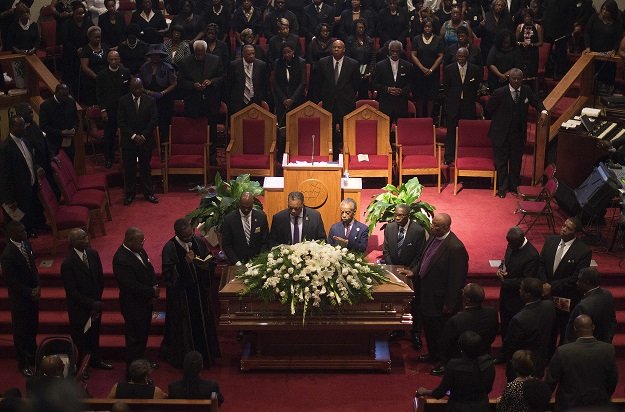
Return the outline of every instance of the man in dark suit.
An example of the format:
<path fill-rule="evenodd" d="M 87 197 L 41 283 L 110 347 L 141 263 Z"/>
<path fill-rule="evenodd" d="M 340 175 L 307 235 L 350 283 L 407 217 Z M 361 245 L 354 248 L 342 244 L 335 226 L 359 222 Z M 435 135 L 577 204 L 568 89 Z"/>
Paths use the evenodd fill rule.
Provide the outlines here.
<path fill-rule="evenodd" d="M 339 245 L 348 249 L 363 253 L 366 251 L 368 243 L 368 226 L 354 219 L 357 214 L 357 205 L 354 199 L 350 198 L 346 198 L 340 204 L 340 209 L 341 221 L 331 226 L 328 234 L 327 243 L 331 245 Z"/>
<path fill-rule="evenodd" d="M 317 67 L 320 83 L 322 87 L 320 96 L 325 109 L 332 113 L 333 119 L 333 154 L 338 157 L 338 149 L 342 148 L 342 140 L 341 131 L 344 116 L 353 111 L 356 107 L 356 91 L 360 81 L 359 65 L 357 61 L 345 55 L 345 45 L 343 41 L 339 40 L 335 40 L 332 45 L 332 56 L 328 56 L 319 60 Z"/>
<path fill-rule="evenodd" d="M 520 228 L 515 226 L 508 230 L 506 238 L 508 244 L 506 249 L 504 258 L 496 273 L 501 283 L 499 297 L 499 305 L 501 324 L 501 337 L 505 336 L 508 325 L 513 316 L 521 310 L 524 305 L 519 294 L 519 288 L 522 280 L 527 277 L 537 277 L 538 273 L 539 259 L 539 254 L 535 247 L 527 240 L 523 232 Z"/>
<path fill-rule="evenodd" d="M 104 286 L 102 265 L 98 252 L 90 248 L 88 234 L 82 229 L 73 229 L 69 234 L 70 248 L 61 266 L 61 275 L 66 294 L 71 336 L 78 349 L 80 358 L 90 353 L 90 366 L 99 369 L 111 369 L 114 367 L 109 363 L 103 361 L 100 355 L 99 343 L 101 318 L 103 308 L 102 295 Z"/>
<path fill-rule="evenodd" d="M 475 106 L 478 96 L 478 90 L 483 76 L 483 72 L 482 68 L 468 62 L 469 52 L 466 48 L 459 48 L 456 54 L 456 63 L 449 64 L 444 69 L 444 77 L 443 86 L 446 99 L 445 104 L 446 125 L 447 131 L 445 145 L 444 163 L 448 165 L 455 160 L 456 128 L 460 119 L 475 119 L 476 115 Z"/>
<path fill-rule="evenodd" d="M 150 162 L 155 145 L 154 131 L 158 123 L 157 109 L 154 99 L 145 94 L 141 79 L 135 77 L 131 82 L 131 92 L 121 97 L 117 116 L 121 137 L 120 142 L 122 154 L 125 199 L 123 205 L 130 205 L 135 198 L 137 166 L 138 161 L 142 189 L 145 199 L 154 204 L 159 202 L 154 193 L 151 177 Z"/>
<path fill-rule="evenodd" d="M 269 249 L 269 231 L 267 218 L 264 212 L 253 208 L 255 199 L 251 192 L 243 192 L 240 197 L 238 209 L 226 215 L 222 225 L 222 244 L 224 252 L 231 264 L 243 264 L 256 256 L 260 253 Z"/>
<path fill-rule="evenodd" d="M 516 377 L 510 361 L 515 351 L 522 349 L 532 351 L 534 356 L 535 370 L 534 376 L 542 378 L 548 358 L 548 347 L 555 318 L 555 308 L 553 302 L 546 300 L 542 300 L 542 282 L 536 278 L 526 278 L 521 281 L 520 295 L 525 305 L 511 320 L 504 338 L 502 348 L 502 359 L 507 362 L 506 374 L 509 382 Z"/>
<path fill-rule="evenodd" d="M 461 301 L 461 290 L 467 277 L 469 257 L 464 245 L 450 229 L 451 225 L 451 218 L 448 214 L 440 213 L 433 216 L 430 232 L 430 237 L 424 249 L 419 268 L 415 275 L 421 278 L 420 297 L 420 304 L 423 324 L 429 353 L 419 357 L 419 361 L 428 362 L 440 360 L 440 337 L 447 320 L 460 309 Z"/>
<path fill-rule="evenodd" d="M 302 17 L 302 27 L 301 34 L 306 37 L 307 41 L 310 41 L 316 34 L 317 27 L 322 23 L 329 24 L 331 28 L 334 24 L 335 8 L 321 0 L 313 0 L 311 3 L 304 7 Z"/>
<path fill-rule="evenodd" d="M 38 197 L 37 175 L 39 167 L 39 162 L 33 149 L 26 140 L 25 121 L 21 116 L 15 116 L 9 119 L 9 136 L 0 145 L 0 200 L 6 220 L 11 220 L 10 213 L 22 211 L 24 215 L 21 219 L 30 237 L 36 237 L 37 230 L 45 228 L 45 219 L 43 213 L 43 208 Z"/>
<path fill-rule="evenodd" d="M 33 369 L 35 365 L 35 356 L 37 348 L 36 339 L 39 321 L 39 302 L 41 290 L 37 268 L 31 246 L 27 239 L 27 234 L 23 224 L 11 220 L 6 226 L 6 231 L 8 242 L 0 258 L 3 276 L 7 285 L 8 291 L 14 345 L 16 352 L 19 370 L 24 376 L 29 377 L 33 376 Z"/>
<path fill-rule="evenodd" d="M 594 329 L 593 334 L 597 340 L 609 343 L 611 343 L 615 334 L 617 325 L 613 295 L 607 290 L 600 287 L 600 276 L 598 271 L 594 268 L 582 268 L 578 274 L 577 285 L 577 289 L 583 297 L 571 312 L 567 326 L 565 337 L 567 344 L 576 340 L 574 323 L 578 316 L 583 314 L 590 316 L 594 325 Z"/>
<path fill-rule="evenodd" d="M 220 391 L 219 385 L 216 381 L 200 379 L 200 373 L 204 367 L 203 355 L 197 351 L 190 351 L 185 355 L 183 365 L 185 379 L 172 382 L 168 385 L 168 399 L 210 399 L 213 393 L 217 393 L 218 404 L 221 405 L 224 401 L 223 395 Z M 190 381 L 194 384 L 189 385 Z"/>
<path fill-rule="evenodd" d="M 209 122 L 211 139 L 216 136 L 218 116 L 220 105 L 220 91 L 223 80 L 222 64 L 224 64 L 218 56 L 207 53 L 207 43 L 201 39 L 193 43 L 193 55 L 185 58 L 178 64 L 178 83 L 182 96 L 185 101 L 184 112 L 186 117 L 207 117 Z M 216 147 L 211 144 L 210 151 L 211 165 L 216 163 Z"/>
<path fill-rule="evenodd" d="M 389 42 L 388 48 L 389 52 L 389 57 L 377 63 L 374 72 L 374 76 L 372 81 L 374 90 L 377 90 L 380 111 L 388 115 L 391 119 L 391 123 L 395 123 L 397 119 L 407 117 L 408 96 L 411 88 L 411 80 L 412 66 L 408 61 L 399 58 L 403 51 L 403 46 L 400 41 L 394 40 Z"/>
<path fill-rule="evenodd" d="M 73 138 L 78 127 L 78 118 L 75 101 L 69 94 L 69 88 L 66 84 L 60 83 L 55 88 L 54 95 L 50 98 L 41 103 L 39 114 L 39 124 L 41 129 L 46 135 L 50 149 L 54 155 L 58 154 L 59 149 L 63 146 L 64 150 L 73 158 Z M 62 146 L 65 139 L 66 145 Z"/>
<path fill-rule="evenodd" d="M 491 346 L 497 334 L 499 324 L 496 310 L 491 307 L 482 307 L 485 295 L 484 290 L 480 285 L 474 283 L 470 283 L 464 286 L 462 291 L 464 310 L 451 317 L 446 324 L 441 337 L 441 365 L 429 372 L 436 377 L 444 374 L 446 362 L 451 359 L 461 357 L 458 344 L 458 340 L 461 334 L 466 331 L 472 331 L 481 336 L 484 347 L 484 353 L 490 353 Z"/>
<path fill-rule="evenodd" d="M 104 130 L 104 144 L 105 166 L 107 169 L 112 167 L 115 155 L 115 143 L 118 125 L 117 120 L 118 108 L 118 104 L 120 97 L 128 93 L 131 76 L 130 71 L 125 67 L 120 64 L 120 57 L 118 52 L 111 50 L 108 54 L 107 59 L 109 64 L 107 68 L 96 74 L 96 98 L 102 114 L 102 119 L 105 123 Z"/>
<path fill-rule="evenodd" d="M 308 207 L 304 206 L 304 195 L 300 192 L 291 192 L 288 196 L 288 208 L 276 213 L 273 217 L 270 232 L 271 243 L 273 246 L 284 244 L 288 245 L 297 243 L 308 240 L 326 240 L 326 233 L 321 215 L 315 210 Z"/>
<path fill-rule="evenodd" d="M 551 343 L 550 354 L 554 352 L 558 335 L 560 336 L 560 344 L 565 343 L 566 329 L 571 310 L 579 303 L 580 296 L 576 286 L 577 277 L 581 269 L 591 266 L 592 252 L 584 242 L 575 237 L 580 228 L 578 219 L 570 218 L 564 222 L 559 236 L 554 235 L 547 238 L 541 251 L 539 271 L 539 276 L 543 283 L 544 295 L 553 298 L 556 303 L 556 325 Z"/>
<path fill-rule="evenodd" d="M 144 242 L 144 233 L 136 227 L 131 227 L 126 230 L 123 243 L 117 250 L 113 258 L 113 273 L 118 283 L 120 292 L 119 296 L 121 313 L 124 319 L 126 353 L 125 357 L 127 369 L 135 359 L 144 358 L 151 322 L 154 302 L 159 298 L 160 292 L 155 276 L 154 269 L 143 246 Z"/>
<path fill-rule="evenodd" d="M 254 103 L 261 105 L 262 102 L 267 100 L 267 87 L 269 78 L 266 66 L 264 62 L 255 58 L 255 50 L 254 46 L 249 44 L 242 47 L 242 58 L 236 60 L 230 63 L 228 74 L 228 89 L 230 94 L 229 105 L 229 110 L 231 115 L 236 113 L 250 104 Z"/>
<path fill-rule="evenodd" d="M 540 121 L 545 121 L 548 114 L 543 104 L 534 94 L 531 88 L 523 83 L 523 72 L 519 69 L 511 69 L 509 76 L 509 84 L 495 90 L 488 101 L 486 108 L 492 119 L 489 131 L 489 136 L 493 145 L 493 153 L 497 176 L 497 194 L 500 198 L 504 198 L 507 192 L 516 193 L 520 180 L 521 164 L 524 146 L 527 136 L 527 111 L 530 104 L 540 113 Z"/>
<path fill-rule="evenodd" d="M 577 340 L 559 347 L 550 361 L 546 379 L 552 391 L 557 387 L 554 411 L 570 411 L 579 408 L 585 410 L 609 410 L 611 406 L 611 397 L 615 390 L 618 380 L 618 374 L 614 345 L 597 340 L 593 335 L 594 326 L 591 318 L 586 315 L 580 315 L 575 319 L 574 324 Z"/>

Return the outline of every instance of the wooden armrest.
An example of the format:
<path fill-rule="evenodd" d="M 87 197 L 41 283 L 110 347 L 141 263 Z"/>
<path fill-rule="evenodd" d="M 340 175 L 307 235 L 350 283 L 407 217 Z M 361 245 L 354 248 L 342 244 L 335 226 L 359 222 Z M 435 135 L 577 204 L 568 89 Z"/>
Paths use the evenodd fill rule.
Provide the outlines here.
<path fill-rule="evenodd" d="M 232 151 L 234 143 L 234 139 L 231 139 L 226 149 L 226 152 L 229 153 Z"/>
<path fill-rule="evenodd" d="M 269 152 L 271 154 L 275 153 L 275 150 L 276 142 L 277 141 L 273 140 L 270 147 Z"/>

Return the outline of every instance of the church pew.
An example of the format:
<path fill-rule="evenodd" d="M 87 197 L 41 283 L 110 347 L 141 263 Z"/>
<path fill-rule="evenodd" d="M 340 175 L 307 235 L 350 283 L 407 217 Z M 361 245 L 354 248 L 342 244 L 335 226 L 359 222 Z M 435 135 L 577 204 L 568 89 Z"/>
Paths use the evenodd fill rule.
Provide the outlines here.
<path fill-rule="evenodd" d="M 415 397 L 413 400 L 413 407 L 414 412 L 445 412 L 447 409 L 447 399 L 435 399 L 431 398 Z M 612 398 L 612 404 L 620 410 L 625 406 L 625 398 Z M 498 398 L 488 400 L 492 411 L 495 412 Z M 553 397 L 550 402 L 549 411 L 553 410 L 555 402 Z"/>
<path fill-rule="evenodd" d="M 117 399 L 95 398 L 83 400 L 83 411 L 109 411 L 114 404 L 119 401 L 128 404 L 133 412 L 149 411 L 156 412 L 168 412 L 172 411 L 187 412 L 218 412 L 218 407 L 217 394 L 213 393 L 210 400 L 169 399 Z"/>

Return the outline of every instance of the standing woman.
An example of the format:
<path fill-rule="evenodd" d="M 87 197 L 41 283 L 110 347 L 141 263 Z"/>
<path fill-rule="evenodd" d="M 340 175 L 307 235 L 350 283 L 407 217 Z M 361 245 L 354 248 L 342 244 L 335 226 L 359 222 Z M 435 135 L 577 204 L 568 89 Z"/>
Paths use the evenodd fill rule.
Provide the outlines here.
<path fill-rule="evenodd" d="M 286 113 L 301 104 L 304 100 L 306 77 L 305 65 L 303 60 L 295 55 L 295 51 L 294 46 L 284 43 L 281 49 L 281 56 L 277 59 L 273 75 L 272 84 L 275 106 L 275 110 L 278 120 L 279 127 L 285 127 Z M 284 142 L 280 142 L 278 149 L 278 153 L 284 152 Z"/>
<path fill-rule="evenodd" d="M 112 48 L 117 47 L 124 39 L 126 25 L 124 17 L 116 10 L 116 0 L 105 0 L 104 4 L 107 11 L 99 17 L 99 24 L 98 24 L 102 31 L 102 42 Z"/>
<path fill-rule="evenodd" d="M 512 31 L 514 27 L 512 19 L 508 11 L 507 5 L 504 0 L 494 0 L 492 3 L 491 10 L 486 13 L 484 19 L 480 21 L 476 34 L 480 37 L 480 46 L 482 53 L 482 58 L 484 62 L 495 42 L 497 34 L 505 30 Z"/>
<path fill-rule="evenodd" d="M 322 23 L 318 25 L 315 35 L 311 40 L 307 49 L 307 63 L 311 64 L 313 71 L 317 62 L 322 58 L 331 55 L 331 44 L 334 42 L 335 38 L 331 36 L 331 26 L 327 23 Z"/>
<path fill-rule="evenodd" d="M 164 50 L 166 53 L 165 61 L 175 66 L 186 57 L 191 55 L 191 53 L 189 45 L 182 37 L 184 29 L 182 25 L 174 25 L 172 24 L 169 38 L 166 39 L 164 43 Z"/>
<path fill-rule="evenodd" d="M 61 41 L 57 44 L 63 44 L 63 53 L 61 69 L 64 82 L 70 87 L 71 94 L 75 96 L 79 96 L 79 84 L 80 56 L 82 52 L 82 48 L 88 43 L 87 31 L 92 25 L 91 19 L 86 18 L 86 9 L 83 3 L 79 1 L 73 1 L 72 6 L 73 10 L 71 19 L 67 20 L 64 25 L 62 30 Z"/>
<path fill-rule="evenodd" d="M 229 6 L 223 4 L 222 0 L 212 0 L 212 6 L 207 8 L 202 16 L 205 24 L 215 23 L 219 27 L 219 31 L 216 38 L 228 43 L 228 35 L 230 30 L 231 20 L 231 12 Z"/>
<path fill-rule="evenodd" d="M 209 53 L 220 57 L 223 71 L 229 64 L 230 60 L 230 56 L 229 47 L 226 43 L 222 41 L 217 38 L 219 31 L 219 27 L 213 23 L 209 23 L 205 30 L 206 35 L 205 40 L 207 44 L 207 53 Z"/>
<path fill-rule="evenodd" d="M 340 38 L 344 40 L 355 33 L 355 27 L 358 21 L 365 21 L 366 36 L 373 37 L 375 30 L 375 15 L 369 10 L 361 7 L 361 0 L 351 0 L 351 8 L 344 10 L 340 13 L 340 18 L 338 30 Z"/>
<path fill-rule="evenodd" d="M 50 5 L 56 22 L 56 38 L 57 44 L 60 44 L 61 35 L 63 26 L 66 21 L 72 17 L 72 9 L 71 0 L 52 0 Z"/>
<path fill-rule="evenodd" d="M 155 99 L 157 107 L 159 132 L 160 133 L 161 143 L 169 141 L 169 127 L 173 113 L 174 101 L 172 94 L 176 88 L 177 82 L 176 72 L 172 65 L 163 60 L 168 56 L 162 45 L 152 45 L 146 56 L 150 60 L 144 63 L 139 71 L 139 75 L 144 85 L 144 89 L 145 93 Z"/>
<path fill-rule="evenodd" d="M 359 19 L 354 24 L 355 30 L 354 35 L 350 36 L 346 43 L 346 55 L 358 61 L 360 68 L 361 81 L 357 88 L 357 99 L 369 99 L 369 82 L 372 75 L 375 64 L 375 57 L 376 51 L 373 39 L 366 34 L 367 28 L 367 22 L 363 19 Z"/>
<path fill-rule="evenodd" d="M 15 53 L 29 55 L 34 54 L 40 42 L 40 30 L 38 24 L 30 20 L 30 10 L 24 3 L 17 3 L 14 14 L 16 19 L 10 27 L 6 41 L 6 47 Z M 15 78 L 15 83 L 17 88 L 25 88 L 25 64 L 23 60 L 17 60 L 11 62 Z"/>
<path fill-rule="evenodd" d="M 79 102 L 88 106 L 96 105 L 96 79 L 97 73 L 106 68 L 108 65 L 107 57 L 108 53 L 108 46 L 104 45 L 101 40 L 101 29 L 97 26 L 93 26 L 88 29 L 87 34 L 89 41 L 82 49 L 80 60 L 81 75 L 80 80 L 81 85 L 80 90 Z"/>
<path fill-rule="evenodd" d="M 176 16 L 174 18 L 171 24 L 173 26 L 179 26 L 183 27 L 182 35 L 182 39 L 189 43 L 191 43 L 204 37 L 204 23 L 200 15 L 194 13 L 194 3 L 190 0 L 183 0 L 181 12 Z"/>
<path fill-rule="evenodd" d="M 415 36 L 412 42 L 411 62 L 415 65 L 416 77 L 415 89 L 412 91 L 415 97 L 418 115 L 420 117 L 431 117 L 435 100 L 438 95 L 440 83 L 440 68 L 444 52 L 444 42 L 442 38 L 433 33 L 433 22 L 429 17 L 423 20 L 423 34 Z"/>
<path fill-rule="evenodd" d="M 537 23 L 535 23 L 533 18 L 534 14 L 531 9 L 525 8 L 520 13 L 522 23 L 517 26 L 516 33 L 517 43 L 521 50 L 523 59 L 523 65 L 522 69 L 526 80 L 533 80 L 537 78 L 539 59 L 539 49 L 543 44 L 543 28 Z"/>
<path fill-rule="evenodd" d="M 618 49 L 619 43 L 622 37 L 622 30 L 619 8 L 614 0 L 606 0 L 602 5 L 599 12 L 590 18 L 586 27 L 584 39 L 586 47 L 584 54 L 591 52 L 598 52 L 605 53 L 612 57 Z M 595 62 L 595 71 L 598 83 L 598 94 L 603 96 L 611 94 L 614 84 L 616 69 L 616 65 L 614 62 L 602 61 Z"/>
<path fill-rule="evenodd" d="M 126 39 L 119 45 L 118 50 L 121 60 L 122 65 L 128 69 L 133 76 L 135 76 L 145 61 L 145 55 L 148 51 L 149 45 L 145 42 L 139 39 L 139 37 L 141 30 L 137 24 L 131 23 L 126 27 Z"/>
<path fill-rule="evenodd" d="M 517 46 L 514 34 L 509 31 L 505 30 L 497 34 L 496 42 L 489 52 L 486 63 L 489 70 L 488 75 L 488 85 L 491 93 L 498 88 L 503 86 L 508 83 L 508 76 L 511 69 L 521 67 L 523 63 L 521 51 Z"/>
<path fill-rule="evenodd" d="M 142 0 L 142 9 L 134 11 L 131 18 L 131 23 L 135 23 L 140 27 L 142 34 L 139 38 L 149 44 L 157 44 L 163 42 L 163 35 L 168 29 L 165 19 L 161 11 L 157 9 L 153 9 L 153 5 L 152 0 Z"/>
<path fill-rule="evenodd" d="M 106 0 L 86 0 L 86 5 L 92 21 L 94 25 L 99 25 L 99 17 L 107 11 L 106 4 Z M 116 2 L 114 8 L 117 9 L 120 5 Z"/>
<path fill-rule="evenodd" d="M 260 33 L 262 29 L 262 21 L 263 21 L 261 13 L 259 9 L 253 6 L 252 0 L 243 0 L 240 7 L 236 9 L 233 15 L 231 24 L 236 41 L 236 46 L 239 50 L 244 44 L 242 37 L 241 36 L 244 29 L 251 29 L 253 33 Z M 258 34 L 255 34 L 255 44 L 258 40 Z"/>
<path fill-rule="evenodd" d="M 468 23 L 462 19 L 461 10 L 459 6 L 453 6 L 451 13 L 451 19 L 446 21 L 441 25 L 440 36 L 444 39 L 446 47 L 447 46 L 454 44 L 458 42 L 458 39 L 456 29 L 461 26 L 465 26 L 468 30 L 470 39 L 474 39 L 474 35 Z"/>

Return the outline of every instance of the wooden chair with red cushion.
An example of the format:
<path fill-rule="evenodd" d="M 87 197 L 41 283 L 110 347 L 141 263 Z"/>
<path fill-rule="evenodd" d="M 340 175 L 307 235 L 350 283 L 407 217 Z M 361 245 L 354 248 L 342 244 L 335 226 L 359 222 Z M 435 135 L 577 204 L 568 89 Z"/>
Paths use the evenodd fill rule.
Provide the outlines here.
<path fill-rule="evenodd" d="M 456 136 L 455 170 L 454 181 L 454 195 L 457 195 L 457 184 L 459 176 L 478 177 L 490 177 L 493 185 L 493 195 L 496 195 L 497 175 L 494 164 L 492 143 L 488 136 L 488 132 L 490 125 L 490 120 L 460 120 L 458 124 Z"/>
<path fill-rule="evenodd" d="M 432 118 L 400 118 L 397 123 L 396 130 L 397 163 L 398 165 L 399 183 L 403 182 L 403 177 L 407 175 L 432 175 L 437 176 L 437 189 L 440 194 L 441 173 L 440 175 L 440 149 L 436 143 L 436 136 Z"/>
<path fill-rule="evenodd" d="M 160 140 L 160 132 L 158 128 L 157 128 L 154 134 L 155 135 L 156 143 L 152 153 L 150 161 L 151 176 L 160 176 L 162 180 L 163 189 L 163 193 L 168 193 L 167 154 L 167 147 L 162 147 Z"/>
<path fill-rule="evenodd" d="M 273 176 L 276 139 L 277 120 L 276 116 L 258 105 L 252 104 L 232 115 L 231 120 L 231 133 L 230 142 L 226 151 L 227 180 L 244 173 L 248 173 L 253 176 Z"/>
<path fill-rule="evenodd" d="M 313 155 L 315 161 L 332 161 L 332 114 L 314 103 L 308 101 L 287 113 L 286 118 L 286 137 L 285 152 L 290 163 L 301 161 L 310 162 Z M 313 135 L 314 137 L 314 148 L 313 145 Z"/>
<path fill-rule="evenodd" d="M 81 206 L 85 207 L 89 210 L 91 218 L 98 220 L 102 234 L 106 234 L 106 230 L 104 224 L 104 215 L 106 215 L 108 221 L 112 220 L 108 200 L 104 191 L 95 189 L 90 189 L 78 190 L 73 181 L 65 169 L 61 169 L 55 161 L 51 161 L 51 166 L 55 181 L 62 194 L 64 204 L 70 206 Z"/>
<path fill-rule="evenodd" d="M 364 105 L 344 117 L 343 126 L 344 149 L 343 150 L 345 169 L 349 171 L 350 177 L 385 177 L 388 183 L 392 183 L 392 153 L 390 143 L 390 120 L 388 116 L 368 105 Z M 358 155 L 367 155 L 368 160 L 359 161 Z"/>
<path fill-rule="evenodd" d="M 87 131 L 87 143 L 92 147 L 92 155 L 97 159 L 96 145 L 102 146 L 104 143 L 104 123 L 102 119 L 102 113 L 100 107 L 96 105 L 85 108 L 85 120 Z M 103 153 L 100 154 L 104 157 Z"/>
<path fill-rule="evenodd" d="M 59 205 L 58 201 L 49 183 L 43 175 L 38 177 L 38 195 L 44 210 L 48 223 L 52 229 L 53 239 L 52 254 L 56 255 L 57 244 L 59 240 L 66 240 L 69 233 L 72 229 L 81 228 L 90 231 L 90 216 L 89 211 L 86 207 L 80 206 L 73 206 Z"/>
<path fill-rule="evenodd" d="M 93 189 L 101 190 L 106 193 L 109 204 L 110 204 L 110 194 L 108 188 L 107 175 L 104 173 L 97 173 L 81 175 L 77 175 L 72 161 L 63 149 L 60 149 L 57 157 L 60 161 L 59 166 L 72 180 L 78 190 Z"/>
<path fill-rule="evenodd" d="M 184 175 L 199 175 L 203 176 L 203 183 L 205 187 L 207 183 L 208 153 L 209 133 L 208 122 L 206 118 L 173 117 L 170 126 L 170 135 L 167 164 L 168 166 L 168 174 L 173 175 L 183 174 Z"/>

